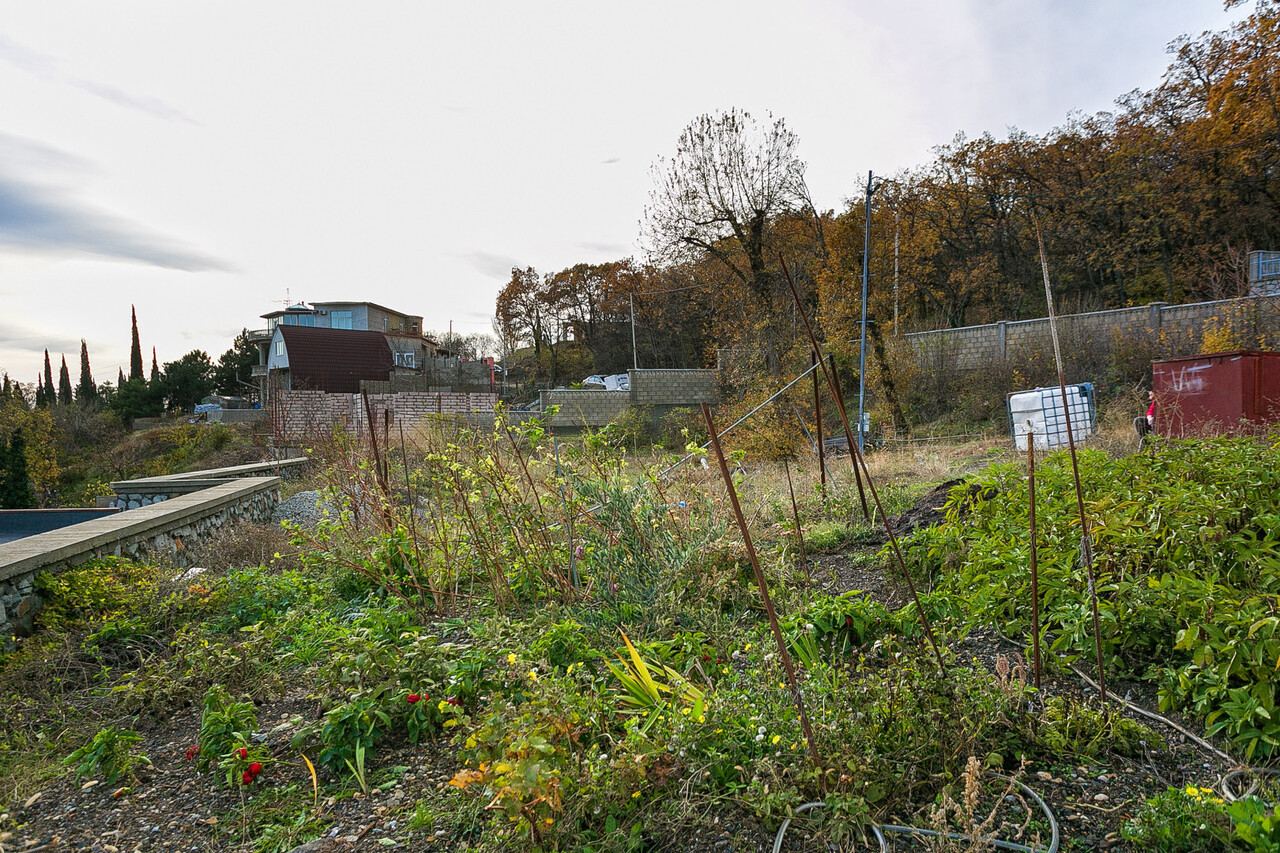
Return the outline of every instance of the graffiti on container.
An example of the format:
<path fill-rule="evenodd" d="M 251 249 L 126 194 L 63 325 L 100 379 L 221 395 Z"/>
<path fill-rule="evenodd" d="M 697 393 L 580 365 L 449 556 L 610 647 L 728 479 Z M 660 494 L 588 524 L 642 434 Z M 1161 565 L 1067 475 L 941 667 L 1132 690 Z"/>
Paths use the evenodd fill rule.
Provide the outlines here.
<path fill-rule="evenodd" d="M 1170 373 L 1170 380 L 1167 390 L 1175 394 L 1196 395 L 1202 392 L 1205 386 L 1205 377 L 1199 374 L 1202 371 L 1210 369 L 1211 365 L 1207 364 L 1181 368 Z"/>

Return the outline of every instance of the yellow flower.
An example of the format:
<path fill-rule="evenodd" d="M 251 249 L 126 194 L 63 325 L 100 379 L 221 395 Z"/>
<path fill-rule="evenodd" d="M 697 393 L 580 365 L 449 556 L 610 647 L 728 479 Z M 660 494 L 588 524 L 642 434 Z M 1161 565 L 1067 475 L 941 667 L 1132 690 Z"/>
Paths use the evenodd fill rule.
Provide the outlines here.
<path fill-rule="evenodd" d="M 513 653 L 509 653 L 507 657 L 507 661 L 509 665 L 514 665 L 516 661 L 516 657 Z"/>
<path fill-rule="evenodd" d="M 744 647 L 744 651 L 750 651 L 753 645 L 749 643 Z"/>
<path fill-rule="evenodd" d="M 527 674 L 530 679 L 536 681 L 538 680 L 538 673 L 534 670 L 530 670 Z"/>
<path fill-rule="evenodd" d="M 641 792 L 637 791 L 632 794 L 632 798 L 637 798 L 639 797 Z"/>
<path fill-rule="evenodd" d="M 696 718 L 697 722 L 701 723 L 705 722 L 705 715 L 700 715 Z"/>
<path fill-rule="evenodd" d="M 717 729 L 716 729 L 714 733 L 718 734 L 723 732 L 723 729 L 719 728 Z"/>
<path fill-rule="evenodd" d="M 681 709 L 681 715 L 687 716 L 691 713 L 691 709 L 689 707 L 685 707 Z"/>
<path fill-rule="evenodd" d="M 438 710 L 442 713 L 446 711 L 449 705 L 445 700 L 440 700 L 437 705 Z"/>
<path fill-rule="evenodd" d="M 473 748 L 477 745 L 474 737 L 468 737 L 465 743 L 465 748 Z"/>
<path fill-rule="evenodd" d="M 781 736 L 776 734 L 771 740 L 771 744 L 776 745 L 780 740 Z"/>

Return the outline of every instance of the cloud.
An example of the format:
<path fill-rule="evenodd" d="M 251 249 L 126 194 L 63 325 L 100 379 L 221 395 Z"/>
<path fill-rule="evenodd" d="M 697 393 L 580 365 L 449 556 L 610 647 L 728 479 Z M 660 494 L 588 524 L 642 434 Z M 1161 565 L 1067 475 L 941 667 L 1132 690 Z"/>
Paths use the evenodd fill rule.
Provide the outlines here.
<path fill-rule="evenodd" d="M 602 161 L 601 160 L 601 164 L 607 165 L 614 164 L 621 162 L 621 157 L 611 157 Z"/>
<path fill-rule="evenodd" d="M 73 352 L 79 354 L 80 339 L 67 337 L 54 333 L 39 333 L 35 328 L 17 323 L 10 320 L 0 320 L 0 348 L 10 351 L 25 352 L 40 354 L 47 348 L 53 358 L 60 352 Z"/>
<path fill-rule="evenodd" d="M 503 280 L 509 279 L 513 268 L 522 268 L 521 264 L 513 258 L 480 250 L 474 250 L 466 253 L 454 253 L 454 256 L 464 260 L 475 269 L 488 277 Z"/>
<path fill-rule="evenodd" d="M 166 239 L 109 213 L 98 211 L 76 200 L 62 190 L 31 185 L 0 173 L 0 245 L 44 255 L 86 254 L 139 262 L 160 267 L 189 271 L 228 270 L 228 266 L 216 260 L 185 249 Z"/>
<path fill-rule="evenodd" d="M 64 72 L 59 67 L 59 59 L 34 51 L 0 34 L 0 57 L 12 65 L 48 82 L 72 86 L 120 106 L 142 112 L 164 120 L 197 123 L 183 112 L 156 98 L 136 96 L 110 85 L 101 83 Z"/>
<path fill-rule="evenodd" d="M 57 178 L 65 179 L 68 171 L 84 170 L 81 161 L 41 144 L 0 133 L 0 246 L 47 256 L 87 254 L 188 271 L 229 270 L 226 264 L 183 247 L 173 241 L 108 212 L 98 210 L 76 198 L 68 188 L 53 185 Z M 27 176 L 43 170 L 49 173 L 44 183 L 33 182 Z"/>
<path fill-rule="evenodd" d="M 629 255 L 631 251 L 630 247 L 619 243 L 579 242 L 574 245 L 582 250 L 613 258 L 620 259 Z"/>

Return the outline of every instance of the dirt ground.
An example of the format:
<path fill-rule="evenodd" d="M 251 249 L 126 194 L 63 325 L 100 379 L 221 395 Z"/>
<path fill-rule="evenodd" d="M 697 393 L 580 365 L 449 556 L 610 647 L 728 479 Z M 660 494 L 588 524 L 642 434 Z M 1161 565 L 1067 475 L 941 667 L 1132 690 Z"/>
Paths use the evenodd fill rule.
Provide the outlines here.
<path fill-rule="evenodd" d="M 92 780 L 77 782 L 71 770 L 0 819 L 0 853 L 65 850 L 120 851 L 209 851 L 248 849 L 243 794 L 198 775 L 187 751 L 197 743 L 200 711 L 194 706 L 168 720 L 143 725 L 143 750 L 153 764 L 126 787 L 109 787 Z M 462 818 L 442 819 L 457 808 L 456 792 L 446 784 L 459 769 L 447 744 L 380 744 L 370 794 L 314 802 L 328 826 L 322 838 L 297 849 L 310 853 L 329 850 L 458 849 L 476 839 L 477 823 Z M 1100 850 L 1118 845 L 1120 827 L 1148 798 L 1169 786 L 1212 785 L 1230 766 L 1189 741 L 1180 732 L 1126 712 L 1165 736 L 1167 749 L 1149 751 L 1141 760 L 1115 758 L 1090 764 L 1031 767 L 1025 779 L 1051 806 L 1061 826 L 1063 850 Z M 858 590 L 894 609 L 910 602 L 904 583 L 858 557 L 880 546 L 880 538 L 841 552 L 821 555 L 811 561 L 812 582 L 831 594 Z M 280 761 L 266 770 L 271 788 L 313 789 L 309 773 L 288 744 L 295 727 L 317 718 L 320 709 L 300 691 L 258 708 L 269 746 Z M 771 850 L 777 829 L 733 811 L 717 817 L 677 838 L 651 838 L 648 850 L 724 852 Z M 1019 657 L 1020 646 L 993 633 L 973 632 L 953 649 L 959 657 L 994 669 L 997 656 Z M 898 536 L 941 520 L 941 508 L 955 480 L 931 490 L 910 510 L 890 521 Z M 1044 694 L 1095 695 L 1074 675 L 1053 674 L 1043 683 Z M 817 849 L 804 844 L 809 833 L 801 819 L 788 834 L 784 850 Z M 410 828 L 420 801 L 438 818 L 422 828 Z M 1149 705 L 1154 700 L 1132 685 L 1118 684 L 1112 689 Z M 286 851 L 296 848 L 283 834 L 269 850 Z M 924 849 L 899 839 L 896 850 Z M 859 845 L 843 849 L 877 849 Z"/>

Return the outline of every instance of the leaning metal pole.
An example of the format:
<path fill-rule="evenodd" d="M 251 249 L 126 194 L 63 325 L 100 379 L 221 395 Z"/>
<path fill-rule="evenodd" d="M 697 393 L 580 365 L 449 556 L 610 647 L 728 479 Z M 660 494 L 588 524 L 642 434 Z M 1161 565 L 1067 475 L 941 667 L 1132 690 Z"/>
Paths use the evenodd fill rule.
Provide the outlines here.
<path fill-rule="evenodd" d="M 1071 412 L 1068 401 L 1054 307 L 1054 303 L 1047 262 L 1040 224 L 1033 212 L 1046 298 L 1049 322 L 1061 395 L 1081 528 L 1080 559 L 1086 569 L 1088 589 L 1091 607 L 1099 689 L 1104 705 L 1107 697 L 1093 555 L 1073 434 Z"/>
<path fill-rule="evenodd" d="M 940 670 L 945 670 L 945 664 L 932 629 L 931 623 L 921 603 L 913 580 L 907 568 L 891 523 L 885 512 L 866 465 L 864 457 L 857 443 L 853 443 L 847 416 L 832 374 L 825 370 L 825 362 L 821 358 L 818 363 L 823 365 L 833 395 L 836 399 L 845 430 L 850 442 L 850 451 L 854 461 L 855 474 L 861 469 L 886 532 L 897 562 L 908 588 L 927 638 L 937 658 Z M 782 265 L 793 294 L 799 315 L 803 320 L 814 350 L 819 351 L 817 340 L 795 285 L 783 260 Z"/>
<path fill-rule="evenodd" d="M 787 682 L 801 722 L 814 768 L 820 774 L 821 784 L 825 785 L 825 779 L 822 775 L 822 763 L 816 747 L 816 741 L 797 681 L 793 663 L 785 639 L 782 634 L 764 576 L 749 531 L 749 527 L 740 505 L 708 404 L 702 402 L 701 410 L 711 438 L 711 444 L 727 489 L 733 511 L 742 534 L 747 552 L 769 621 L 787 677 Z"/>
<path fill-rule="evenodd" d="M 858 447 L 853 436 L 843 399 L 834 375 L 834 363 L 829 367 L 823 356 L 791 275 L 785 262 L 780 253 L 779 260 L 792 293 L 799 315 L 803 321 L 814 352 L 819 353 L 817 362 L 823 373 L 838 410 L 851 452 L 851 458 L 856 459 L 859 455 L 853 453 L 853 448 Z M 859 467 L 855 461 L 853 468 L 865 521 L 870 524 L 871 518 Z"/>

